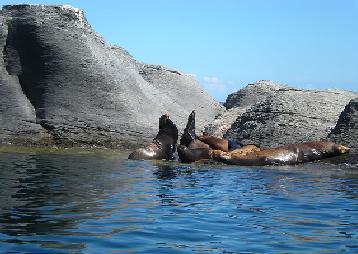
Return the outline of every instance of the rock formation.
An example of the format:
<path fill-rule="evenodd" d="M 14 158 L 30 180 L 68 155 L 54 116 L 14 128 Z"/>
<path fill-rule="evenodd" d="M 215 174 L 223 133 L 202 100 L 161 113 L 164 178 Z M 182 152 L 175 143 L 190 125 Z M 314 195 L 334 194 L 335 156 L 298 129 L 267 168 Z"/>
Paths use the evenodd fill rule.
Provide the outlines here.
<path fill-rule="evenodd" d="M 246 112 L 250 107 L 258 103 L 265 101 L 268 96 L 273 95 L 280 89 L 286 88 L 288 86 L 277 84 L 268 80 L 261 80 L 251 84 L 249 84 L 245 87 L 237 92 L 230 94 L 224 104 L 227 110 L 221 113 L 216 116 L 214 121 L 205 127 L 205 131 L 215 136 L 222 138 L 231 127 L 239 116 Z"/>
<path fill-rule="evenodd" d="M 327 139 L 328 134 L 335 126 L 340 113 L 351 99 L 357 97 L 357 93 L 338 90 L 310 90 L 298 89 L 265 81 L 261 81 L 250 85 L 236 93 L 229 96 L 225 106 L 229 108 L 228 111 L 218 116 L 211 125 L 206 127 L 206 131 L 219 136 L 222 135 L 227 138 L 234 138 L 242 141 L 243 144 L 254 144 L 266 147 L 273 147 L 292 143 Z"/>
<path fill-rule="evenodd" d="M 222 107 L 209 96 L 191 76 L 160 66 L 143 64 L 133 59 L 124 49 L 106 44 L 102 37 L 95 33 L 89 25 L 83 12 L 70 6 L 16 5 L 4 6 L 0 14 L 0 142 L 21 143 L 56 143 L 68 145 L 81 145 L 85 144 L 115 147 L 126 147 L 139 146 L 151 140 L 156 135 L 159 115 L 169 113 L 174 122 L 178 123 L 179 130 L 183 128 L 190 112 L 195 109 L 200 117 L 198 124 L 199 128 L 204 126 L 204 123 L 212 121 L 216 115 L 222 111 Z"/>
<path fill-rule="evenodd" d="M 357 98 L 350 101 L 346 106 L 340 115 L 337 123 L 335 127 L 331 132 L 329 136 L 331 140 L 332 140 L 338 143 L 342 143 L 347 145 L 354 150 L 358 152 L 358 98 Z"/>
<path fill-rule="evenodd" d="M 241 108 L 251 106 L 257 103 L 263 102 L 268 96 L 274 95 L 277 91 L 281 89 L 288 88 L 288 86 L 275 83 L 269 80 L 260 80 L 253 84 L 249 84 L 245 87 L 237 92 L 230 94 L 227 99 L 224 105 L 228 110 L 232 108 L 236 108 L 240 107 Z"/>

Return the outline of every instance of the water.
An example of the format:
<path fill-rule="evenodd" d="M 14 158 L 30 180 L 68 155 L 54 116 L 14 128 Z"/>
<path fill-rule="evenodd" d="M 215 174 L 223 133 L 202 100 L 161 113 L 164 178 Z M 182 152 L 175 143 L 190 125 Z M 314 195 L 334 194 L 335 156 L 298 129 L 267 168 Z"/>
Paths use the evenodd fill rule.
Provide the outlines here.
<path fill-rule="evenodd" d="M 139 161 L 129 161 L 120 157 L 111 156 L 23 153 L 0 153 L 0 253 L 192 253 L 358 253 L 358 168 L 342 167 L 319 163 L 293 167 L 256 168 L 215 165 L 186 165 L 171 163 L 159 163 Z"/>

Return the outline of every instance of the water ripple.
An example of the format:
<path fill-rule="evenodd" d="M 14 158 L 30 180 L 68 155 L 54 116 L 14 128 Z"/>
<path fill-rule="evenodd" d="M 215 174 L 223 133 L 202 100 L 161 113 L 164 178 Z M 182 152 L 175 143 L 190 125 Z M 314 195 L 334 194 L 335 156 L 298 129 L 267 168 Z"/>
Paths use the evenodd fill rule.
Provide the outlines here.
<path fill-rule="evenodd" d="M 183 165 L 175 163 L 132 161 L 111 157 L 97 156 L 46 154 L 10 154 L 0 154 L 0 252 L 63 253 L 194 253 L 333 253 L 358 251 L 358 175 L 354 170 L 321 163 L 299 166 L 251 168 L 214 165 Z"/>

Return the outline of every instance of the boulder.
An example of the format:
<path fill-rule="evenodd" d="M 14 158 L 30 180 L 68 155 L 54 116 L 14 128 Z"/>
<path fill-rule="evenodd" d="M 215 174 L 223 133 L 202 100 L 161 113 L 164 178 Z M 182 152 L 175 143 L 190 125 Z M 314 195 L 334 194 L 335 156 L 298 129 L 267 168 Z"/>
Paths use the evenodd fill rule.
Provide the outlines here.
<path fill-rule="evenodd" d="M 241 108 L 251 106 L 257 103 L 263 102 L 267 97 L 275 94 L 278 90 L 289 87 L 287 85 L 279 84 L 269 80 L 260 80 L 254 83 L 249 84 L 245 87 L 237 92 L 228 95 L 226 102 L 224 104 L 227 110 L 240 107 Z"/>
<path fill-rule="evenodd" d="M 336 125 L 329 135 L 329 138 L 337 143 L 341 143 L 346 145 L 356 152 L 358 152 L 358 97 L 349 102 L 341 113 L 338 120 Z"/>
<path fill-rule="evenodd" d="M 208 134 L 223 138 L 226 133 L 231 127 L 239 116 L 246 112 L 249 108 L 257 103 L 263 102 L 268 96 L 273 95 L 280 89 L 288 87 L 286 85 L 278 84 L 273 82 L 269 80 L 261 80 L 254 83 L 250 84 L 236 92 L 228 95 L 226 102 L 223 104 L 227 110 L 221 113 L 216 116 L 214 121 L 205 126 L 205 130 Z"/>
<path fill-rule="evenodd" d="M 83 11 L 66 5 L 55 6 L 39 5 L 7 5 L 0 12 L 0 49 L 0 95 L 0 142 L 29 144 L 52 143 L 67 145 L 95 145 L 113 147 L 137 147 L 150 142 L 157 132 L 159 116 L 169 112 L 172 120 L 178 124 L 179 129 L 183 129 L 190 112 L 195 109 L 201 117 L 197 128 L 203 128 L 205 123 L 213 120 L 215 115 L 222 111 L 222 107 L 209 96 L 192 76 L 161 66 L 150 65 L 138 62 L 123 48 L 106 44 L 103 38 L 95 33 L 87 21 Z"/>
<path fill-rule="evenodd" d="M 211 125 L 205 129 L 211 133 L 218 133 L 220 137 L 220 128 L 225 129 L 221 134 L 226 138 L 231 138 L 240 140 L 244 144 L 255 144 L 264 147 L 272 147 L 307 141 L 324 140 L 328 139 L 328 135 L 335 126 L 340 113 L 351 99 L 357 97 L 357 93 L 339 90 L 310 90 L 300 89 L 265 81 L 261 81 L 250 85 L 234 94 L 229 96 L 228 101 L 224 104 L 229 108 L 227 112 L 218 117 Z"/>

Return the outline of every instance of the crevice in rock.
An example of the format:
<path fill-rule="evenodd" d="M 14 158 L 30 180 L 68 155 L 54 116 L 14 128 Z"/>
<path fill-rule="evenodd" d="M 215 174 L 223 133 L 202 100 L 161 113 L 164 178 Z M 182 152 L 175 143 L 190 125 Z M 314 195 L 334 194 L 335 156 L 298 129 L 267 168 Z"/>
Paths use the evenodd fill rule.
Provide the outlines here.
<path fill-rule="evenodd" d="M 40 120 L 44 118 L 43 112 L 44 104 L 44 94 L 46 86 L 44 82 L 46 73 L 45 74 L 44 49 L 42 46 L 36 33 L 37 27 L 28 23 L 15 20 L 16 21 L 9 22 L 8 27 L 8 34 L 5 46 L 3 52 L 6 69 L 9 74 L 18 76 L 19 82 L 23 92 L 35 109 L 36 113 L 36 118 Z"/>

